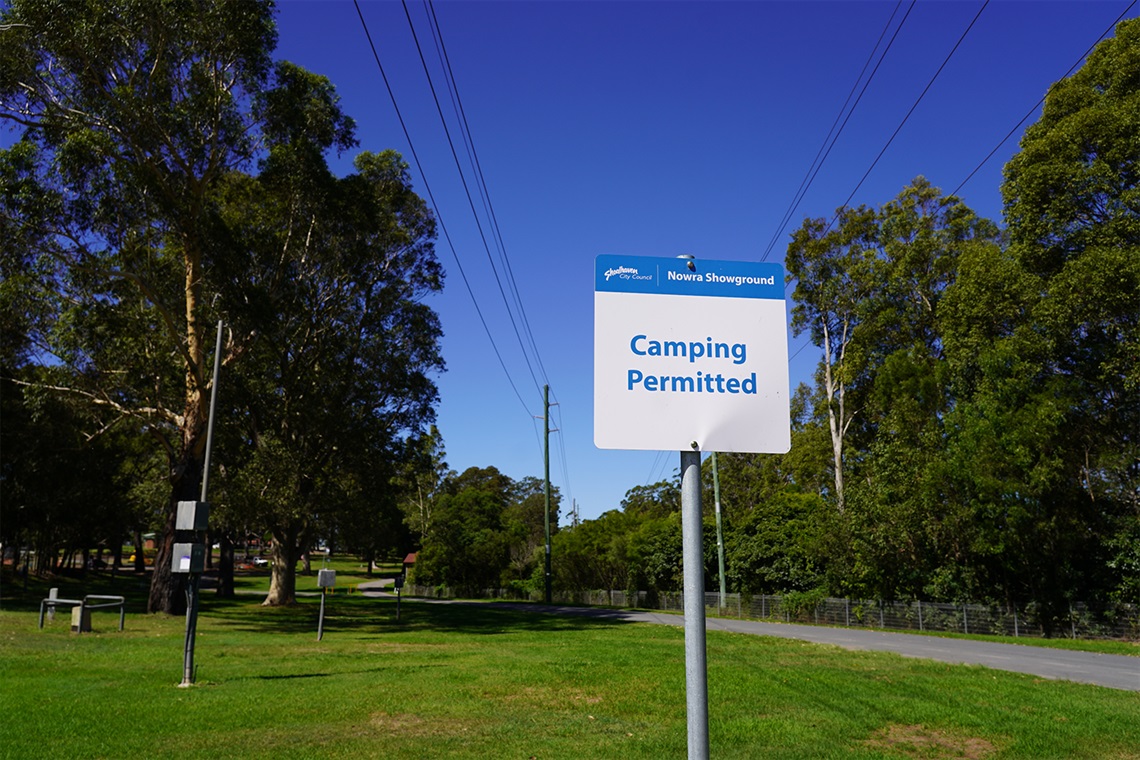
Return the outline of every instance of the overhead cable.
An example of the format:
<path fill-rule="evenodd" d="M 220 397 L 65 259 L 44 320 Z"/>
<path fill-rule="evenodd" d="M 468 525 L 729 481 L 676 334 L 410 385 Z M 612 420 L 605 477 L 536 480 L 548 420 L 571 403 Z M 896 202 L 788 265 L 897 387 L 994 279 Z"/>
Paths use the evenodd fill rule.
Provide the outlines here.
<path fill-rule="evenodd" d="M 528 320 L 519 291 L 487 185 L 462 102 L 433 3 L 429 0 L 425 0 L 425 5 L 430 13 L 430 25 L 442 66 L 448 75 L 444 78 L 453 99 L 453 105 L 462 125 L 461 133 L 473 167 L 484 206 L 506 275 L 509 289 L 512 293 L 523 327 L 543 379 L 549 386 L 549 380 L 542 362 L 540 353 Z"/>
<path fill-rule="evenodd" d="M 851 192 L 840 208 L 845 208 L 850 202 L 909 119 L 939 76 L 989 4 L 990 0 L 985 0 L 967 27 L 911 107 L 901 121 L 862 177 Z M 839 212 L 838 210 L 825 229 L 824 234 L 828 231 L 838 218 Z"/>
<path fill-rule="evenodd" d="M 359 4 L 359 0 L 354 0 L 354 4 L 376 63 L 388 93 L 424 186 L 425 191 L 434 210 L 442 232 L 458 268 L 460 274 L 494 352 L 511 388 L 528 414 L 532 414 L 514 382 L 495 341 L 462 266 L 461 262 L 447 230 L 415 148 L 405 121 L 400 110 L 390 83 L 386 74 Z"/>
<path fill-rule="evenodd" d="M 406 2 L 402 3 L 417 51 L 455 164 L 472 213 L 495 280 L 524 359 L 537 391 L 541 394 L 541 385 L 536 376 L 514 315 L 505 292 L 502 280 L 496 266 L 465 175 L 449 128 L 440 103 L 438 95 Z"/>
<path fill-rule="evenodd" d="M 893 10 L 854 83 L 813 161 L 777 227 L 760 260 L 766 261 L 781 235 L 808 191 L 854 112 L 914 7 L 916 0 L 912 0 L 905 14 L 887 44 L 848 112 L 847 107 L 866 71 L 902 4 L 902 0 L 899 0 Z"/>
<path fill-rule="evenodd" d="M 956 195 L 997 152 L 1041 107 L 1046 99 L 1043 95 L 1030 109 L 1025 115 L 998 143 L 949 195 Z M 1132 0 L 1107 28 L 1071 66 L 1060 79 L 1066 79 L 1076 70 L 1098 44 L 1114 30 L 1116 26 L 1132 9 L 1136 4 L 1138 0 Z"/>

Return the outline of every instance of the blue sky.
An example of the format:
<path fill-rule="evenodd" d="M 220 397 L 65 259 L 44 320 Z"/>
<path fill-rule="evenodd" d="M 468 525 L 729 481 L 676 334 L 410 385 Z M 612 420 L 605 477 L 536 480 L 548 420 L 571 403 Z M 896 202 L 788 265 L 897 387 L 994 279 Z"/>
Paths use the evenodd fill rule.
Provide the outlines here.
<path fill-rule="evenodd" d="M 480 196 L 471 210 L 401 2 L 361 0 L 361 10 L 421 164 L 416 165 L 352 1 L 285 0 L 279 4 L 279 56 L 330 78 L 357 127 L 362 150 L 398 149 L 409 162 L 417 191 L 430 189 L 452 245 L 441 237 L 436 250 L 449 275 L 444 293 L 430 300 L 442 319 L 447 372 L 439 377 L 438 421 L 452 469 L 493 465 L 512 477 L 542 476 L 542 384 L 549 382 L 554 400 L 551 477 L 565 498 L 563 521 L 572 496 L 585 520 L 617 507 L 627 489 L 671 476 L 678 465 L 678 453 L 598 450 L 593 443 L 593 260 L 604 253 L 757 261 L 776 239 L 767 260 L 781 262 L 788 237 L 805 217 L 830 216 L 852 192 L 984 3 L 964 0 L 915 4 L 819 173 L 784 230 L 781 221 L 893 12 L 888 39 L 909 7 L 909 2 L 497 2 L 444 0 L 433 6 L 518 293 L 541 363 L 520 347 L 489 260 L 505 275 Z M 1069 2 L 991 1 L 850 203 L 881 206 L 919 174 L 949 193 L 959 185 L 1128 7 L 1128 0 Z M 475 185 L 428 22 L 428 5 L 410 0 L 407 5 L 472 193 Z M 1015 150 L 1022 127 L 958 193 L 976 212 L 999 221 L 1001 168 Z M 820 353 L 804 336 L 789 338 L 791 384 L 809 380 Z M 457 257 L 506 367 L 504 372 L 458 270 Z"/>

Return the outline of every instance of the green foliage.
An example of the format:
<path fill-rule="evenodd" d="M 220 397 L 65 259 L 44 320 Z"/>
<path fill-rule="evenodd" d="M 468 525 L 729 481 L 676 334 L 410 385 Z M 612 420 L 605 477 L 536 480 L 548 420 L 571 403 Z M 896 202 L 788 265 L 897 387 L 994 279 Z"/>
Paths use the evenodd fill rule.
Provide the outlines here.
<path fill-rule="evenodd" d="M 203 461 L 211 325 L 226 321 L 221 419 L 230 421 L 214 452 L 223 472 L 215 500 L 218 531 L 271 531 L 283 574 L 270 599 L 290 601 L 292 561 L 318 534 L 337 535 L 369 557 L 398 543 L 396 499 L 389 486 L 406 437 L 418 435 L 431 420 L 437 395 L 432 376 L 441 369 L 439 320 L 422 299 L 442 287 L 442 269 L 433 255 L 434 219 L 411 185 L 406 164 L 393 151 L 361 152 L 349 177 L 333 177 L 325 156 L 355 147 L 354 124 L 341 110 L 332 82 L 291 64 L 271 61 L 276 39 L 271 2 L 91 2 L 62 9 L 48 0 L 19 0 L 0 12 L 0 117 L 23 132 L 23 140 L 0 156 L 0 231 L 13 242 L 3 255 L 3 302 L 14 309 L 12 355 L 34 345 L 60 362 L 56 389 L 85 404 L 91 427 L 119 424 L 145 432 L 167 458 L 168 483 L 151 607 L 176 612 L 179 605 L 167 559 L 175 500 L 198 497 Z"/>
<path fill-rule="evenodd" d="M 631 535 L 640 522 L 638 517 L 626 511 L 610 510 L 594 520 L 584 521 L 578 525 L 560 530 L 553 540 L 552 554 L 556 558 L 553 564 L 554 582 L 558 588 L 580 591 L 602 589 L 611 590 L 636 589 L 631 583 L 631 565 L 629 547 Z"/>
<path fill-rule="evenodd" d="M 828 525 L 833 520 L 831 508 L 817 495 L 784 490 L 755 505 L 746 513 L 735 520 L 726 538 L 726 579 L 730 590 L 749 593 L 791 593 L 816 588 L 823 582 L 823 570 L 828 564 L 824 541 Z"/>
<path fill-rule="evenodd" d="M 443 483 L 432 509 L 432 522 L 417 558 L 416 583 L 448 585 L 464 594 L 475 594 L 498 587 L 531 587 L 537 573 L 545 574 L 543 564 L 545 533 L 543 482 L 531 477 L 516 482 L 493 467 L 483 468 L 472 467 L 460 474 L 452 473 Z M 557 538 L 558 493 L 552 489 L 550 522 L 552 534 Z"/>
<path fill-rule="evenodd" d="M 729 583 L 743 591 L 844 594 L 886 599 L 986 600 L 1015 608 L 1033 602 L 1046 619 L 1059 619 L 1070 601 L 1087 600 L 1094 607 L 1136 599 L 1140 513 L 1140 379 L 1135 358 L 1140 348 L 1140 172 L 1140 20 L 1121 23 L 1114 39 L 1101 43 L 1080 72 L 1050 90 L 1041 120 L 1026 132 L 1020 151 L 1007 168 L 1005 194 L 1008 229 L 1005 233 L 920 177 L 881 207 L 840 208 L 833 223 L 811 218 L 794 234 L 785 260 L 795 288 L 792 327 L 810 334 L 823 353 L 814 388 L 796 390 L 792 451 L 780 457 L 723 455 L 720 476 Z M 638 521 L 611 527 L 626 532 L 630 585 L 657 590 L 679 587 L 679 527 L 671 493 L 661 486 L 632 489 L 622 507 Z M 706 472 L 706 515 L 713 502 Z"/>

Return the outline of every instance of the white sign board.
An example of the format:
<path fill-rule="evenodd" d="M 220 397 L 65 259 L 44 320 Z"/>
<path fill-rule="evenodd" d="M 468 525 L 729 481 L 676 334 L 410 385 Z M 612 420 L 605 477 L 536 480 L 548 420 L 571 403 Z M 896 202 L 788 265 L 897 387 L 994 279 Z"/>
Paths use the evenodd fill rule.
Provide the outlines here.
<path fill-rule="evenodd" d="M 600 255 L 595 261 L 595 293 L 594 442 L 601 449 L 694 450 L 726 452 L 783 453 L 790 449 L 789 382 L 783 268 L 779 264 L 613 255 Z"/>

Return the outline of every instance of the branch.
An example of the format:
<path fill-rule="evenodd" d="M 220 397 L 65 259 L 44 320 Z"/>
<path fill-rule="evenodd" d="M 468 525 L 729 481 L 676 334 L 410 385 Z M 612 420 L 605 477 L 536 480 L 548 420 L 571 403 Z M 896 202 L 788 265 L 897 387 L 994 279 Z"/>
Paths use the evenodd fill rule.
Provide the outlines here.
<path fill-rule="evenodd" d="M 47 390 L 79 396 L 84 398 L 93 404 L 111 409 L 124 416 L 135 417 L 141 419 L 159 419 L 177 426 L 181 425 L 182 417 L 161 407 L 142 407 L 135 409 L 128 408 L 104 395 L 77 388 L 29 382 L 9 377 L 10 382 L 25 387 Z"/>

